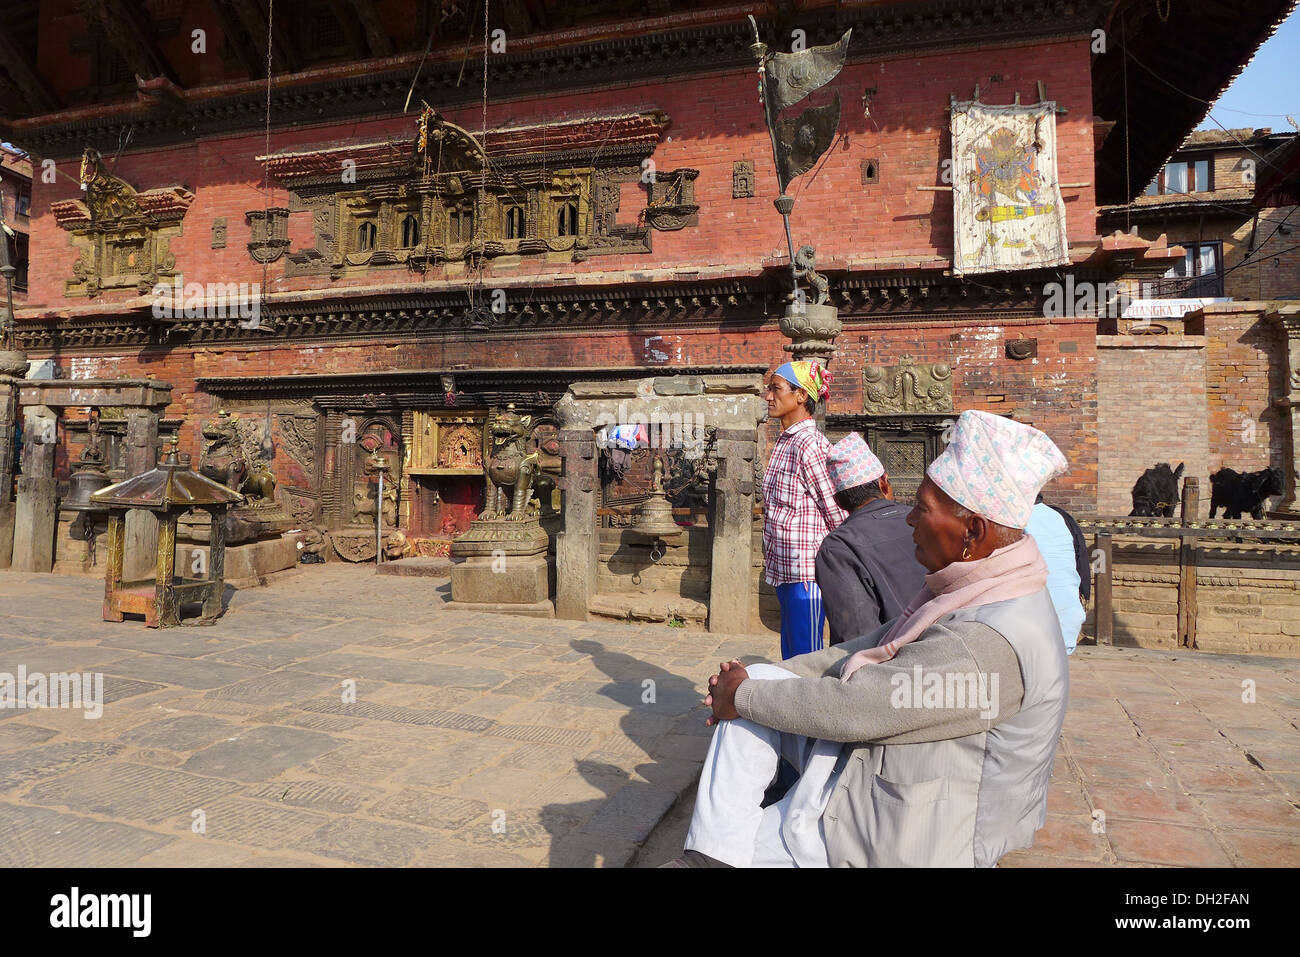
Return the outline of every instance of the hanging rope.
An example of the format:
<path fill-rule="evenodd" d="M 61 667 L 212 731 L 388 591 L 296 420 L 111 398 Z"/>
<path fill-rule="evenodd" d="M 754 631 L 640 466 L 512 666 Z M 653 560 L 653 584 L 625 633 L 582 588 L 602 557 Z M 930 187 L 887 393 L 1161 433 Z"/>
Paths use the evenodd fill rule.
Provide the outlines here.
<path fill-rule="evenodd" d="M 264 155 L 268 158 L 264 161 L 263 178 L 264 216 L 263 223 L 264 234 L 267 240 L 272 240 L 270 184 L 269 172 L 273 52 L 272 46 L 273 40 L 272 28 L 274 15 L 274 0 L 268 0 L 266 91 L 264 134 Z M 256 328 L 261 329 L 261 318 L 268 304 L 269 262 L 264 261 Z M 271 443 L 272 427 L 271 397 L 268 390 L 266 413 L 266 443 Z M 265 350 L 268 378 L 273 374 L 271 349 Z"/>
<path fill-rule="evenodd" d="M 1126 231 L 1131 231 L 1131 216 L 1132 210 L 1131 199 L 1130 122 L 1127 61 L 1127 52 L 1123 62 L 1124 125 L 1125 161 L 1125 201 Z M 1125 51 L 1127 51 L 1126 17 L 1121 13 L 1121 34 Z"/>
<path fill-rule="evenodd" d="M 489 51 L 489 1 L 483 0 L 483 39 L 481 118 L 480 144 L 483 165 L 480 177 L 478 211 L 474 222 L 478 251 L 476 267 L 478 300 L 481 301 L 484 284 L 485 253 L 486 181 L 489 171 L 486 146 L 487 118 L 488 57 Z"/>

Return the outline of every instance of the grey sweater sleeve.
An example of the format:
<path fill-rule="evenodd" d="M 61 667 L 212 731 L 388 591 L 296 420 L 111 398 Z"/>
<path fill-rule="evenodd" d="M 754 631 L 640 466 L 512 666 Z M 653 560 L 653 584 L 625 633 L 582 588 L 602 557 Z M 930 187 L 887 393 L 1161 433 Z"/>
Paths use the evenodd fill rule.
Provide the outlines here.
<path fill-rule="evenodd" d="M 948 739 L 985 731 L 1017 712 L 1024 692 L 1018 660 L 1011 646 L 998 632 L 979 622 L 955 621 L 931 626 L 921 637 L 906 645 L 888 662 L 863 665 L 847 683 L 840 680 L 837 673 L 783 680 L 745 680 L 736 691 L 736 709 L 741 716 L 773 729 L 833 741 L 905 744 Z"/>
<path fill-rule="evenodd" d="M 833 676 L 838 680 L 842 665 L 848 657 L 860 650 L 875 647 L 893 622 L 887 622 L 869 633 L 842 643 L 782 661 L 780 666 L 802 677 L 817 678 L 824 676 Z"/>

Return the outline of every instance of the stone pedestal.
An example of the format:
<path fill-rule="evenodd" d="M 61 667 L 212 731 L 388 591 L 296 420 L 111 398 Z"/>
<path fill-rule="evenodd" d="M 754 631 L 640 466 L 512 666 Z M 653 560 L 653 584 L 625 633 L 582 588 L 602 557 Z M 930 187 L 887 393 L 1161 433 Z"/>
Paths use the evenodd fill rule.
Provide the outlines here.
<path fill-rule="evenodd" d="M 244 543 L 225 547 L 224 581 L 237 587 L 260 583 L 268 575 L 296 567 L 298 556 L 297 535 L 286 535 L 276 538 Z M 175 564 L 179 573 L 192 577 L 206 575 L 210 565 L 210 546 L 205 544 L 177 543 Z"/>
<path fill-rule="evenodd" d="M 534 514 L 517 520 L 506 518 L 476 520 L 451 546 L 454 563 L 451 568 L 452 604 L 459 609 L 514 613 L 553 618 L 554 612 L 550 599 L 546 553 L 550 540 Z"/>
<path fill-rule="evenodd" d="M 549 599 L 548 578 L 548 564 L 545 554 L 527 556 L 469 557 L 451 565 L 452 603 L 457 610 L 475 610 L 513 613 L 543 617 L 554 617 L 554 609 Z"/>
<path fill-rule="evenodd" d="M 56 535 L 54 574 L 81 574 L 102 575 L 107 561 L 107 517 L 101 513 L 87 513 L 61 508 L 58 517 L 58 527 Z"/>

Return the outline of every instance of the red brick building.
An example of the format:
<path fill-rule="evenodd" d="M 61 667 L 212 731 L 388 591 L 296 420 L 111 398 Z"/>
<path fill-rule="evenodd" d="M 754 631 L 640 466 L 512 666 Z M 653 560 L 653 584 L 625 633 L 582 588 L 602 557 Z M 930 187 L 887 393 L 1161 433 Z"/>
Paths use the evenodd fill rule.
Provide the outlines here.
<path fill-rule="evenodd" d="M 68 377 L 154 376 L 176 386 L 169 414 L 184 450 L 199 453 L 201 424 L 220 409 L 262 421 L 286 504 L 303 523 L 353 524 L 362 467 L 338 438 L 349 421 L 399 465 L 401 523 L 416 540 L 441 532 L 473 466 L 449 463 L 437 443 L 509 402 L 542 418 L 571 381 L 602 376 L 767 370 L 783 360 L 779 318 L 789 270 L 769 139 L 756 98 L 750 13 L 774 47 L 801 32 L 811 46 L 853 31 L 846 66 L 829 87 L 842 101 L 837 139 L 815 169 L 795 181 L 794 243 L 813 243 L 842 321 L 829 408 L 831 420 L 869 427 L 863 376 L 870 366 L 947 365 L 953 406 L 1004 412 L 1048 431 L 1072 463 L 1053 497 L 1081 513 L 1099 507 L 1098 317 L 1044 318 L 1050 284 L 1159 279 L 1184 251 L 1099 232 L 1097 209 L 1131 201 L 1217 97 L 1294 4 L 1286 0 L 1232 6 L 1207 2 L 1163 20 L 1152 3 L 1129 0 L 955 0 L 723 4 L 652 0 L 629 15 L 625 3 L 489 2 L 486 45 L 481 6 L 378 0 L 277 5 L 268 30 L 266 3 L 213 0 L 16 0 L 6 7 L 0 82 L 9 109 L 0 132 L 58 170 L 33 185 L 29 300 L 18 321 L 21 345 Z M 992 105 L 1053 100 L 1070 265 L 965 277 L 953 275 L 953 199 L 945 184 L 951 101 L 975 98 Z M 924 466 L 905 422 L 884 414 L 876 425 L 898 474 Z M 258 314 L 212 314 L 216 298 L 243 285 Z M 203 302 L 186 311 L 186 294 L 162 301 L 156 290 L 179 282 L 203 285 Z M 422 102 L 437 109 L 426 130 L 438 149 L 418 143 Z"/>

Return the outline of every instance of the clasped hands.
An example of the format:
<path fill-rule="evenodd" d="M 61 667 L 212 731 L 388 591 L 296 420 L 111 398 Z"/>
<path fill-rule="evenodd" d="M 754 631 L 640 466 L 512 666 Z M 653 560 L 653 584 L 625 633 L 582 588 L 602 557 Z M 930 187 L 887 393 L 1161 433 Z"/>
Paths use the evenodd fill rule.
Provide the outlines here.
<path fill-rule="evenodd" d="M 735 704 L 736 689 L 748 676 L 747 671 L 737 658 L 730 661 L 721 663 L 719 673 L 709 678 L 708 683 L 710 690 L 703 702 L 706 707 L 711 707 L 713 713 L 706 720 L 706 725 L 713 726 L 719 721 L 733 719 L 739 717 Z"/>

